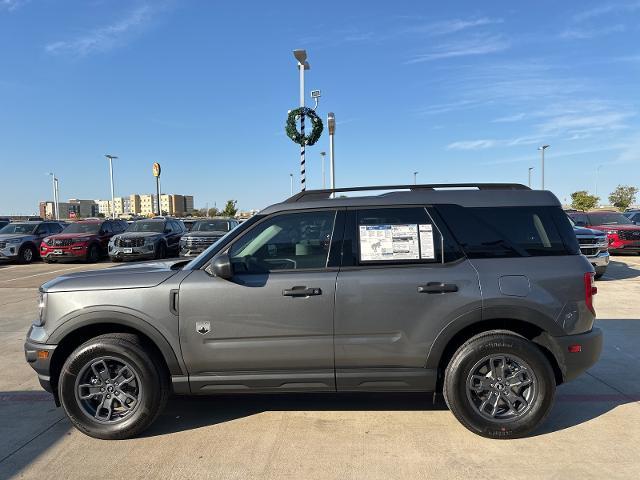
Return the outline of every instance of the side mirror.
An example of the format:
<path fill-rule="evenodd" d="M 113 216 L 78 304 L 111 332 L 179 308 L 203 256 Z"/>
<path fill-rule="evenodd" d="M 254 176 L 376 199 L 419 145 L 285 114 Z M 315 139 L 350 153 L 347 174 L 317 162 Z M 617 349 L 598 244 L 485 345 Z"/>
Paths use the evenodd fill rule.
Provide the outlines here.
<path fill-rule="evenodd" d="M 218 277 L 225 279 L 231 279 L 233 276 L 233 267 L 230 260 L 230 257 L 226 254 L 221 254 L 215 258 L 211 264 L 209 269 L 211 274 Z"/>

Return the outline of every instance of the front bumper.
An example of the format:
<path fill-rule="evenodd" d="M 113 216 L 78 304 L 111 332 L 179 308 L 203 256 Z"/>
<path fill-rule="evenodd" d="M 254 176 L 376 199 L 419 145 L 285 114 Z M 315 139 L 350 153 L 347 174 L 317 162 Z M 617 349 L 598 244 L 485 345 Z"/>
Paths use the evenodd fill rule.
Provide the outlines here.
<path fill-rule="evenodd" d="M 576 378 L 597 362 L 600 357 L 603 346 L 603 334 L 601 329 L 594 328 L 590 331 L 585 333 L 565 336 L 560 336 L 556 337 L 544 334 L 536 340 L 552 352 L 556 358 L 561 371 L 564 383 L 570 381 Z M 579 351 L 570 352 L 570 347 L 574 347 L 580 345 Z"/>
<path fill-rule="evenodd" d="M 18 256 L 20 244 L 16 243 L 7 243 L 5 248 L 0 249 L 0 260 L 15 260 Z"/>
<path fill-rule="evenodd" d="M 57 403 L 57 396 L 51 381 L 50 366 L 51 360 L 57 345 L 51 345 L 37 342 L 32 339 L 32 335 L 33 327 L 32 327 L 25 342 L 24 347 L 25 359 L 36 372 L 38 377 L 39 382 L 43 389 L 54 394 Z"/>
<path fill-rule="evenodd" d="M 68 259 L 72 260 L 79 259 L 85 259 L 87 254 L 87 245 L 73 245 L 75 246 L 53 247 L 55 246 L 47 247 L 41 247 L 40 254 L 41 258 L 48 260 L 61 260 Z"/>
<path fill-rule="evenodd" d="M 109 257 L 119 259 L 130 259 L 153 258 L 155 257 L 155 244 L 146 244 L 139 247 L 119 247 L 110 245 L 108 253 Z"/>
<path fill-rule="evenodd" d="M 596 256 L 591 256 L 587 257 L 590 263 L 595 267 L 605 267 L 609 264 L 610 260 L 610 255 L 608 251 L 598 253 Z"/>

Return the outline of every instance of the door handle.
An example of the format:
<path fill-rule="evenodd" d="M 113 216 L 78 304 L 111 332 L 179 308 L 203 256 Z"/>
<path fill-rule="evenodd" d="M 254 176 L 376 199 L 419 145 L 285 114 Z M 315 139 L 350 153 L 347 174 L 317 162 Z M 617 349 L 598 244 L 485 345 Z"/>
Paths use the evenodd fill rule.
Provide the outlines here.
<path fill-rule="evenodd" d="M 321 288 L 308 288 L 305 286 L 295 286 L 290 289 L 285 289 L 281 292 L 283 296 L 299 297 L 315 296 L 323 294 Z"/>
<path fill-rule="evenodd" d="M 420 286 L 419 285 L 417 289 L 418 293 L 449 293 L 458 291 L 458 286 L 455 284 L 451 284 L 439 282 L 430 282 L 425 285 Z"/>

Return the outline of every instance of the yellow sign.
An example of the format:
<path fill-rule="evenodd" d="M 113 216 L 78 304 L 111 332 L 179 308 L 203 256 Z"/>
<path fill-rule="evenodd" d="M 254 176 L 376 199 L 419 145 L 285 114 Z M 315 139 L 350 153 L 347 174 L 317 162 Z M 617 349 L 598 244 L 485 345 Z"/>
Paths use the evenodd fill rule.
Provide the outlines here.
<path fill-rule="evenodd" d="M 154 164 L 153 162 L 153 176 L 158 177 L 160 176 L 161 172 L 161 167 L 159 163 L 155 162 Z"/>

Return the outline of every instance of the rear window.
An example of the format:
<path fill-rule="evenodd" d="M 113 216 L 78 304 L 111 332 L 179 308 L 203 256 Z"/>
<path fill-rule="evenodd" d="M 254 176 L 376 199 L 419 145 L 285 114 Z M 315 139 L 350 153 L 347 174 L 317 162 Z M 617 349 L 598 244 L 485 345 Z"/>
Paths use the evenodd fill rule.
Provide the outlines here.
<path fill-rule="evenodd" d="M 457 205 L 440 205 L 436 208 L 469 258 L 496 258 L 579 254 L 579 247 L 571 226 L 565 214 L 557 207 L 492 207 L 464 208 Z"/>

